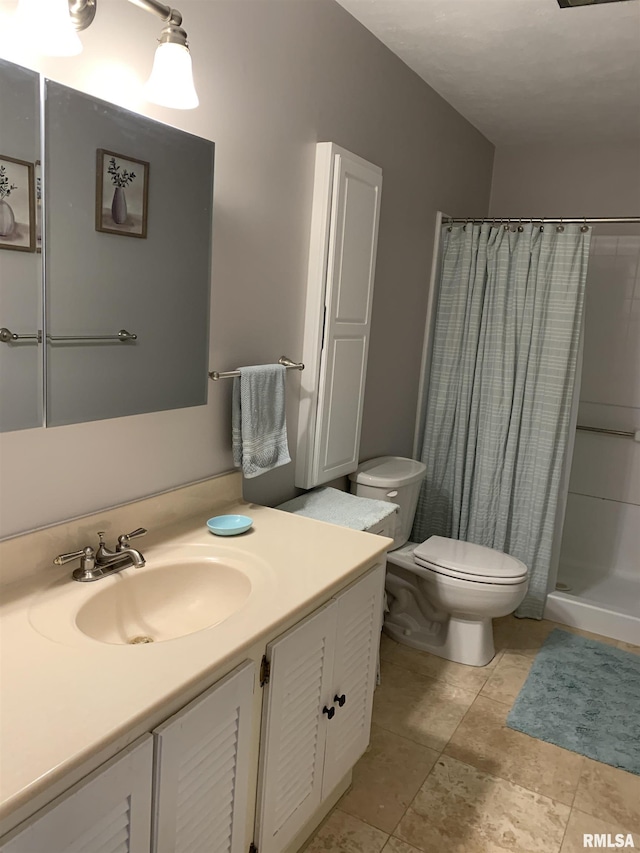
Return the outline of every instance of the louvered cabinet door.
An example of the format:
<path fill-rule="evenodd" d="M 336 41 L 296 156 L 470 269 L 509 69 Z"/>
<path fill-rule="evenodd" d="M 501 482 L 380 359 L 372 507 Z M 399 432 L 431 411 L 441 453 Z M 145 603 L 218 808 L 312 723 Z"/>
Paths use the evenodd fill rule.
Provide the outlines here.
<path fill-rule="evenodd" d="M 323 800 L 363 754 L 369 742 L 374 690 L 375 685 L 382 618 L 382 605 L 385 573 L 384 566 L 380 565 L 335 598 L 337 619 L 332 702 L 336 712 L 327 729 L 323 783 Z"/>
<path fill-rule="evenodd" d="M 267 652 L 271 667 L 263 714 L 258 800 L 257 831 L 257 846 L 260 853 L 281 853 L 319 806 L 322 795 L 322 778 L 326 732 L 331 723 L 323 712 L 324 706 L 331 707 L 331 685 L 337 609 L 333 601 L 268 646 Z"/>
<path fill-rule="evenodd" d="M 0 844 L 0 853 L 148 853 L 150 848 L 152 763 L 153 753 L 151 735 L 145 736 L 55 800 L 24 827 L 11 834 L 10 839 Z"/>
<path fill-rule="evenodd" d="M 155 730 L 155 753 L 153 851 L 159 853 L 245 853 L 249 843 L 245 838 L 245 830 L 250 752 L 254 663 L 246 662 Z"/>

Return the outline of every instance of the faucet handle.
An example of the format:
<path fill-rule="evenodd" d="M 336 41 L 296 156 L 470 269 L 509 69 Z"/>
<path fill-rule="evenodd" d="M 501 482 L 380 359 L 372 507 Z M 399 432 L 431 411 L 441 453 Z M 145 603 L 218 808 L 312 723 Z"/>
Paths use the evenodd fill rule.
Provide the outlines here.
<path fill-rule="evenodd" d="M 127 534 L 123 534 L 118 537 L 118 549 L 125 548 L 128 546 L 129 540 L 140 537 L 144 535 L 148 532 L 146 528 L 140 527 Z"/>
<path fill-rule="evenodd" d="M 82 558 L 83 564 L 94 559 L 95 557 L 95 553 L 94 549 L 89 546 L 74 552 L 72 552 L 65 554 L 59 555 L 52 561 L 56 565 L 63 565 L 77 558 Z"/>

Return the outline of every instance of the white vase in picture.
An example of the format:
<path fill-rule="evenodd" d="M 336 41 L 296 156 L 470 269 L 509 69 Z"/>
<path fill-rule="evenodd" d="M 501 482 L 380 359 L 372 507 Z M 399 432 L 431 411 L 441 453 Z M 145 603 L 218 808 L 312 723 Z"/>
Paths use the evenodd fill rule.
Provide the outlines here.
<path fill-rule="evenodd" d="M 125 223 L 127 219 L 127 206 L 124 188 L 120 187 L 116 187 L 115 189 L 111 208 L 112 218 L 115 223 L 120 225 Z"/>
<path fill-rule="evenodd" d="M 13 210 L 10 204 L 4 200 L 0 200 L 0 236 L 7 237 L 11 235 L 15 228 L 15 218 Z"/>

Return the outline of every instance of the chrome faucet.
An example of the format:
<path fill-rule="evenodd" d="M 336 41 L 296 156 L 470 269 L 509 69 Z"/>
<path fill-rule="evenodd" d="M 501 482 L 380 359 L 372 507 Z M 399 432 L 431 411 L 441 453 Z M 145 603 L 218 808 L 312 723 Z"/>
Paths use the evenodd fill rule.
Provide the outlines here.
<path fill-rule="evenodd" d="M 131 565 L 137 568 L 145 566 L 145 559 L 139 551 L 129 545 L 130 539 L 142 536 L 148 531 L 144 528 L 138 528 L 128 534 L 119 535 L 115 551 L 109 551 L 104 541 L 104 531 L 98 532 L 99 544 L 95 557 L 97 567 L 102 568 L 108 568 L 122 562 L 121 568 Z"/>
<path fill-rule="evenodd" d="M 144 567 L 145 563 L 143 555 L 129 544 L 131 539 L 142 536 L 148 532 L 145 528 L 138 528 L 130 533 L 119 536 L 115 551 L 109 551 L 104 540 L 104 531 L 98 532 L 99 542 L 97 551 L 90 546 L 75 552 L 59 555 L 52 561 L 57 565 L 62 565 L 76 558 L 80 557 L 80 568 L 75 570 L 72 575 L 74 580 L 82 582 L 94 581 L 118 572 L 125 568 L 132 566 L 136 568 Z"/>

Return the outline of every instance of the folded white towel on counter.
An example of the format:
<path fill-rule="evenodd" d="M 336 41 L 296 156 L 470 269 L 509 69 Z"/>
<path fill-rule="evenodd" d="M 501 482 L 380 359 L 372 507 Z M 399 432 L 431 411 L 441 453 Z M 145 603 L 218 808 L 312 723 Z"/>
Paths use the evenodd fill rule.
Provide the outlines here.
<path fill-rule="evenodd" d="M 253 478 L 291 461 L 288 449 L 285 410 L 285 367 L 279 364 L 240 367 L 240 377 L 234 379 L 232 403 L 232 444 L 234 466 L 241 468 L 244 477 Z"/>
<path fill-rule="evenodd" d="M 394 503 L 356 496 L 331 487 L 320 487 L 281 504 L 276 508 L 293 513 L 358 530 L 366 530 L 396 512 L 399 507 Z"/>

